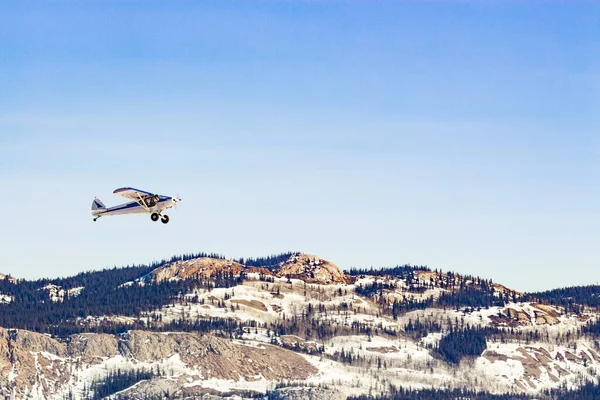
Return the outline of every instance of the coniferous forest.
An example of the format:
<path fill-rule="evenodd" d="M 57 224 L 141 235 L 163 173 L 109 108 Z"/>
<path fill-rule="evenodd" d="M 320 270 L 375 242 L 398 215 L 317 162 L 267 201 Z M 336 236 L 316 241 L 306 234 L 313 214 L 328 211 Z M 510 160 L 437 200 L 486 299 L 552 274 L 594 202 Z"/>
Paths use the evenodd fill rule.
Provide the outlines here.
<path fill-rule="evenodd" d="M 556 389 L 543 391 L 541 394 L 532 395 L 518 394 L 494 394 L 457 389 L 455 390 L 441 390 L 431 389 L 415 390 L 391 387 L 388 394 L 380 396 L 361 395 L 348 397 L 348 400 L 596 400 L 600 398 L 600 385 L 591 383 L 588 383 L 576 390 Z"/>
<path fill-rule="evenodd" d="M 234 318 L 212 318 L 182 319 L 156 323 L 147 316 L 174 302 L 196 302 L 197 298 L 183 296 L 197 289 L 231 288 L 244 282 L 247 277 L 244 273 L 236 276 L 230 273 L 218 272 L 210 278 L 196 276 L 192 279 L 156 282 L 148 278 L 153 270 L 168 263 L 202 257 L 225 258 L 216 254 L 199 253 L 177 256 L 151 264 L 84 272 L 72 277 L 31 281 L 7 278 L 0 280 L 0 294 L 11 296 L 14 300 L 0 305 L 0 326 L 9 329 L 23 329 L 49 334 L 59 338 L 82 332 L 122 333 L 130 329 L 165 331 L 208 332 L 225 337 L 240 338 L 248 328 L 258 327 L 266 329 L 275 337 L 290 335 L 320 342 L 341 335 L 357 335 L 397 337 L 400 332 L 381 326 L 375 326 L 356 321 L 345 326 L 319 319 L 319 314 L 328 311 L 319 303 L 307 303 L 306 308 L 297 314 L 269 323 L 247 320 L 242 323 Z M 376 270 L 352 269 L 346 273 L 356 279 L 369 275 L 385 278 L 366 284 L 355 284 L 354 292 L 378 305 L 380 313 L 396 319 L 410 311 L 433 308 L 469 311 L 503 305 L 517 301 L 537 302 L 559 307 L 566 313 L 580 314 L 585 307 L 597 310 L 600 286 L 568 288 L 521 295 L 508 291 L 499 296 L 491 281 L 477 277 L 431 271 L 426 267 L 405 265 Z M 541 339 L 538 332 L 492 327 L 474 327 L 457 321 L 449 326 L 435 322 L 409 319 L 402 333 L 417 341 L 431 333 L 444 333 L 438 343 L 430 348 L 431 355 L 449 365 L 457 365 L 464 359 L 479 357 L 485 350 L 489 341 L 514 340 L 527 343 Z M 412 390 L 390 388 L 389 397 L 356 396 L 355 400 L 414 399 L 469 399 L 494 400 L 531 399 L 524 395 L 496 395 L 466 391 Z M 150 379 L 154 371 L 117 371 L 105 380 L 94 383 L 93 393 L 108 395 L 141 380 Z M 365 366 L 365 360 L 350 351 L 343 350 L 327 355 L 322 346 L 310 349 L 291 346 L 291 350 L 322 356 L 348 365 Z M 598 386 L 589 384 L 574 392 L 550 391 L 543 393 L 542 399 L 583 399 L 600 398 Z M 447 289 L 438 296 L 414 300 L 410 299 L 387 301 L 386 294 L 397 290 L 398 280 L 388 278 L 401 279 L 404 283 L 403 290 L 408 293 L 422 294 L 433 288 Z M 280 255 L 236 260 L 247 265 L 274 269 L 294 253 L 285 253 Z M 600 340 L 600 322 L 592 321 L 575 333 Z M 126 324 L 106 321 L 101 324 L 92 322 L 94 316 L 133 316 L 134 322 Z M 65 290 L 63 301 L 52 301 L 44 287 L 55 284 Z M 420 281 L 415 277 L 418 271 L 434 272 L 429 282 Z M 352 304 L 342 302 L 335 312 L 353 313 Z M 68 289 L 83 288 L 76 296 L 68 296 Z M 273 285 L 273 280 L 261 274 L 260 280 Z M 380 357 L 375 367 L 386 368 Z M 343 296 L 348 293 L 340 288 L 336 295 Z"/>

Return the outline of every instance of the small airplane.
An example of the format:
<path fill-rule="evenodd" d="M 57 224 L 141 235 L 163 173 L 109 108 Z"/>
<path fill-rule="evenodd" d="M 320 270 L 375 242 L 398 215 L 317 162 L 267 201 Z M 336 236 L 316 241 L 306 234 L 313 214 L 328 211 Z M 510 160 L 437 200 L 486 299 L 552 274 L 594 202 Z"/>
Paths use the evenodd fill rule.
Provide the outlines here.
<path fill-rule="evenodd" d="M 151 214 L 152 221 L 156 221 L 160 218 L 164 224 L 169 223 L 169 216 L 161 214 L 163 211 L 176 205 L 181 199 L 176 197 L 172 197 L 155 194 L 140 190 L 128 187 L 116 189 L 113 193 L 134 200 L 131 202 L 108 208 L 96 197 L 92 204 L 91 213 L 94 217 L 94 221 L 103 216 L 131 214 Z"/>

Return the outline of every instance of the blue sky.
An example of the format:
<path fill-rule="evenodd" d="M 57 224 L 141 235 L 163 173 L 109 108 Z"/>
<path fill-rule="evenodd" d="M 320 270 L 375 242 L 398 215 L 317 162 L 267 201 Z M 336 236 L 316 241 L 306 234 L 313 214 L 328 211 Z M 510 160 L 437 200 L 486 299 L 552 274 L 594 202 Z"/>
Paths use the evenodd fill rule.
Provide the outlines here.
<path fill-rule="evenodd" d="M 383 1 L 89 1 L 4 1 L 0 6 L 0 206 L 4 212 L 0 226 L 1 272 L 27 278 L 66 276 L 87 270 L 149 262 L 175 254 L 204 251 L 235 257 L 251 257 L 296 250 L 320 255 L 344 268 L 417 264 L 490 278 L 519 290 L 535 290 L 600 282 L 600 201 L 600 123 L 597 111 L 600 105 L 600 6 L 595 2 Z M 147 216 L 114 217 L 92 222 L 89 210 L 94 195 L 110 206 L 122 201 L 111 192 L 124 185 L 184 198 L 168 225 L 153 224 Z"/>

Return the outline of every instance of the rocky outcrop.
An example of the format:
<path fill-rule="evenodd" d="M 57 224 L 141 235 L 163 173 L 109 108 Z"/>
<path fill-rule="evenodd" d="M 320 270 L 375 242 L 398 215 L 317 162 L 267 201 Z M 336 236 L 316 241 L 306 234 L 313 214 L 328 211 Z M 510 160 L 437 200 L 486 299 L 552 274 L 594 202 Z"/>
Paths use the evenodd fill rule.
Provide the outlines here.
<path fill-rule="evenodd" d="M 14 278 L 9 275 L 7 275 L 0 273 L 0 280 L 7 280 L 11 283 L 17 283 L 18 281 L 18 279 Z"/>
<path fill-rule="evenodd" d="M 173 279 L 210 278 L 219 272 L 226 273 L 231 273 L 238 276 L 245 268 L 242 264 L 229 260 L 204 257 L 183 261 L 178 261 L 156 269 L 152 273 L 152 279 L 157 282 Z"/>
<path fill-rule="evenodd" d="M 69 356 L 74 359 L 78 358 L 83 362 L 87 364 L 96 364 L 100 363 L 107 358 L 109 358 L 119 354 L 118 338 L 113 335 L 105 334 L 81 334 L 71 336 L 67 346 L 67 351 Z"/>
<path fill-rule="evenodd" d="M 184 333 L 171 333 L 165 334 L 143 331 L 131 331 L 128 338 L 122 340 L 120 347 L 122 356 L 144 362 L 165 359 L 177 354 L 186 365 L 193 365 L 197 367 L 200 376 L 207 378 L 254 381 L 260 376 L 268 380 L 305 379 L 318 372 L 316 368 L 312 366 L 302 357 L 290 351 L 271 345 L 263 345 L 256 347 L 238 344 L 215 336 Z"/>
<path fill-rule="evenodd" d="M 266 344 L 255 347 L 209 335 L 193 333 L 164 333 L 145 331 L 132 331 L 123 335 L 91 334 L 74 335 L 61 342 L 46 335 L 20 330 L 8 330 L 0 328 L 0 396 L 15 394 L 18 399 L 27 393 L 37 393 L 37 398 L 45 398 L 73 390 L 73 382 L 77 382 L 80 374 L 88 376 L 87 371 L 97 367 L 104 372 L 115 368 L 115 361 L 127 369 L 140 363 L 159 364 L 175 356 L 192 373 L 179 376 L 181 385 L 171 378 L 156 377 L 152 387 L 164 380 L 166 385 L 182 388 L 191 381 L 199 382 L 188 390 L 190 396 L 207 392 L 202 385 L 203 380 L 210 379 L 250 382 L 261 380 L 272 382 L 296 379 L 306 379 L 319 372 L 305 358 L 289 350 Z M 101 366 L 108 361 L 111 367 Z"/>
<path fill-rule="evenodd" d="M 310 283 L 328 284 L 347 283 L 347 278 L 342 270 L 334 264 L 317 256 L 299 253 L 291 256 L 289 260 L 283 263 L 277 274 L 277 276 L 300 279 Z"/>
<path fill-rule="evenodd" d="M 309 354 L 317 353 L 323 345 L 313 341 L 307 341 L 297 336 L 293 335 L 282 335 L 280 338 L 283 346 L 287 348 L 296 349 Z"/>
<path fill-rule="evenodd" d="M 286 262 L 282 263 L 278 269 L 271 270 L 260 267 L 248 267 L 232 260 L 204 257 L 183 261 L 177 261 L 155 269 L 149 276 L 155 282 L 180 279 L 206 279 L 214 276 L 218 273 L 223 273 L 237 275 L 241 273 L 257 273 L 265 275 L 275 275 L 281 277 L 299 279 L 308 283 L 327 284 L 349 283 L 350 278 L 346 276 L 342 270 L 334 264 L 317 256 L 300 253 L 295 253 Z"/>
<path fill-rule="evenodd" d="M 0 363 L 0 394 L 6 395 L 15 390 L 19 393 L 30 390 L 34 387 L 39 387 L 43 392 L 52 393 L 56 385 L 61 386 L 70 379 L 70 372 L 62 359 L 67 355 L 66 346 L 58 341 L 42 334 L 27 331 L 7 330 L 0 327 L 0 353 L 2 357 Z M 42 371 L 44 379 L 40 379 L 40 371 Z"/>
<path fill-rule="evenodd" d="M 595 365 L 600 356 L 596 351 L 584 345 L 576 349 L 570 349 L 562 347 L 556 347 L 551 351 L 544 346 L 519 346 L 515 348 L 508 346 L 504 348 L 504 352 L 500 353 L 495 350 L 485 350 L 481 357 L 490 363 L 483 364 L 491 375 L 497 374 L 498 368 L 506 367 L 519 372 L 513 375 L 514 385 L 524 391 L 536 390 L 550 382 L 556 384 L 575 374 L 568 369 L 577 369 L 573 367 L 577 365 L 584 367 Z M 565 364 L 570 365 L 565 370 Z"/>
<path fill-rule="evenodd" d="M 498 326 L 520 327 L 521 326 L 548 325 L 554 325 L 559 323 L 560 314 L 554 307 L 535 303 L 512 303 L 506 307 L 497 315 L 489 317 L 493 323 Z"/>

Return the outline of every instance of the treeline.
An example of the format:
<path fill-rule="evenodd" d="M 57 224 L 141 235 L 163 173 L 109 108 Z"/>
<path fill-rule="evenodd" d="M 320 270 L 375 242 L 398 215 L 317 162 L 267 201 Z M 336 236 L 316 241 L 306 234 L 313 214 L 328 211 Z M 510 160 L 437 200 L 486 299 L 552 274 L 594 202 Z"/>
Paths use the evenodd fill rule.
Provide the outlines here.
<path fill-rule="evenodd" d="M 208 280 L 199 276 L 194 279 L 153 283 L 122 285 L 132 280 L 131 269 L 140 267 L 130 267 L 122 269 L 106 271 L 102 274 L 82 274 L 74 287 L 85 281 L 85 288 L 76 296 L 65 295 L 64 301 L 51 302 L 46 289 L 41 288 L 39 281 L 20 281 L 13 283 L 6 279 L 0 282 L 0 292 L 13 296 L 14 300 L 7 304 L 0 304 L 0 327 L 23 329 L 60 336 L 93 330 L 96 323 L 93 317 L 118 315 L 122 316 L 139 317 L 143 313 L 157 310 L 175 300 L 181 299 L 184 294 L 199 288 L 210 289 L 217 287 L 233 287 L 244 281 L 244 275 L 235 276 L 230 272 L 220 272 Z M 76 281 L 62 282 L 68 286 Z"/>
<path fill-rule="evenodd" d="M 247 327 L 263 326 L 255 321 L 248 321 L 243 323 L 231 318 L 208 317 L 206 318 L 192 320 L 182 319 L 175 320 L 164 323 L 149 322 L 144 319 L 137 319 L 130 323 L 117 322 L 108 320 L 97 323 L 84 324 L 71 322 L 56 326 L 48 327 L 46 332 L 55 337 L 59 337 L 64 338 L 70 335 L 82 333 L 96 333 L 111 334 L 115 335 L 124 333 L 130 330 L 144 330 L 158 332 L 185 332 L 208 333 L 223 337 L 238 338 Z"/>
<path fill-rule="evenodd" d="M 464 389 L 445 390 L 443 389 L 430 389 L 416 390 L 412 389 L 398 388 L 391 386 L 388 394 L 375 396 L 367 395 L 349 396 L 346 400 L 531 400 L 533 397 L 521 394 L 492 394 L 484 392 L 480 392 Z"/>
<path fill-rule="evenodd" d="M 600 285 L 591 285 L 589 286 L 577 286 L 551 290 L 541 292 L 527 293 L 525 297 L 526 301 L 538 301 L 543 303 L 561 307 L 568 313 L 580 313 L 584 311 L 585 306 L 596 308 L 600 306 Z"/>
<path fill-rule="evenodd" d="M 92 383 L 90 388 L 84 388 L 83 398 L 87 400 L 100 400 L 130 387 L 141 381 L 151 379 L 154 377 L 164 375 L 157 366 L 156 372 L 149 369 L 124 370 L 119 369 L 110 372 L 105 378 L 96 380 Z"/>
<path fill-rule="evenodd" d="M 416 299 L 406 296 L 400 299 L 396 298 L 389 300 L 386 297 L 386 291 L 395 291 L 396 285 L 392 282 L 376 282 L 366 285 L 359 284 L 355 290 L 358 295 L 370 298 L 380 305 L 382 313 L 390 315 L 395 319 L 400 315 L 407 312 L 417 310 L 423 310 L 431 307 L 460 309 L 465 307 L 474 309 L 481 308 L 488 308 L 494 306 L 504 306 L 507 302 L 514 301 L 511 294 L 500 295 L 494 292 L 489 286 L 483 285 L 479 287 L 465 286 L 454 289 L 450 292 L 442 293 L 439 297 L 435 298 L 432 296 L 425 299 Z"/>
<path fill-rule="evenodd" d="M 525 331 L 512 328 L 478 327 L 465 324 L 461 320 L 453 321 L 448 321 L 443 325 L 435 321 L 415 319 L 410 319 L 404 327 L 404 331 L 408 336 L 417 341 L 431 333 L 444 333 L 436 346 L 427 346 L 432 350 L 431 354 L 437 358 L 452 364 L 457 364 L 465 357 L 478 357 L 486 350 L 488 341 L 501 342 L 515 341 L 528 343 L 537 342 L 548 339 L 547 333 L 530 330 Z M 566 336 L 567 340 L 577 335 L 567 331 Z"/>
<path fill-rule="evenodd" d="M 107 284 L 112 285 L 116 282 L 119 284 L 135 280 L 149 273 L 153 270 L 162 266 L 179 261 L 185 261 L 197 258 L 206 257 L 221 259 L 226 258 L 222 255 L 213 253 L 199 252 L 197 253 L 188 253 L 174 256 L 153 262 L 147 265 L 117 267 L 96 271 L 91 271 L 83 272 L 71 277 L 50 279 L 42 279 L 34 281 L 30 281 L 41 287 L 50 284 L 58 285 L 65 289 L 69 289 L 79 287 L 87 287 L 91 285 L 100 286 Z M 0 292 L 4 289 L 0 285 Z M 21 283 L 27 281 L 18 281 Z"/>
<path fill-rule="evenodd" d="M 382 277 L 383 276 L 390 276 L 405 280 L 410 279 L 414 276 L 414 271 L 432 271 L 426 266 L 412 266 L 406 263 L 406 265 L 376 269 L 372 267 L 367 269 L 352 268 L 349 270 L 343 271 L 347 274 L 353 276 L 358 276 L 365 275 Z"/>
<path fill-rule="evenodd" d="M 475 328 L 454 330 L 452 327 L 449 332 L 441 338 L 435 352 L 444 360 L 453 364 L 458 364 L 463 357 L 476 357 L 481 355 L 487 348 L 486 335 L 486 328 Z"/>
<path fill-rule="evenodd" d="M 501 295 L 494 291 L 492 287 L 488 286 L 484 281 L 480 286 L 476 287 L 466 286 L 462 286 L 448 293 L 442 293 L 434 303 L 436 306 L 448 308 L 460 308 L 464 307 L 477 308 L 488 308 L 494 306 L 503 306 L 508 302 L 517 300 L 512 293 L 508 293 Z"/>
<path fill-rule="evenodd" d="M 451 272 L 443 273 L 436 270 L 432 270 L 426 266 L 419 266 L 403 265 L 394 267 L 377 269 L 373 268 L 364 269 L 352 268 L 344 272 L 349 275 L 360 277 L 368 276 L 398 278 L 405 281 L 406 286 L 403 291 L 417 293 L 436 287 L 453 291 L 444 294 L 435 302 L 411 302 L 397 311 L 407 311 L 435 306 L 450 307 L 478 307 L 487 308 L 493 306 L 502 306 L 509 302 L 525 301 L 542 303 L 560 307 L 567 313 L 581 314 L 586 307 L 600 308 L 600 285 L 576 286 L 545 291 L 527 293 L 522 296 L 513 291 L 494 292 L 493 282 L 476 276 L 462 275 Z M 392 290 L 397 287 L 392 283 L 384 281 L 367 285 L 360 285 L 356 288 L 358 294 L 366 296 L 380 295 L 386 290 Z M 415 276 L 417 271 L 429 271 L 435 273 L 426 281 L 418 281 Z"/>
<path fill-rule="evenodd" d="M 442 326 L 437 322 L 426 319 L 423 323 L 420 319 L 413 320 L 409 319 L 408 323 L 405 325 L 404 330 L 405 333 L 414 340 L 417 341 L 424 337 L 428 336 L 431 333 L 437 333 L 442 332 Z"/>
<path fill-rule="evenodd" d="M 358 283 L 355 290 L 358 295 L 367 297 L 379 304 L 383 313 L 391 314 L 395 320 L 402 313 L 415 310 L 421 310 L 432 307 L 445 308 L 488 308 L 494 306 L 503 306 L 509 302 L 515 302 L 519 300 L 517 292 L 507 291 L 500 292 L 495 290 L 493 282 L 479 277 L 459 275 L 451 272 L 445 273 L 434 271 L 425 279 L 419 277 L 415 272 L 420 271 L 430 271 L 427 267 L 421 266 L 417 267 L 406 265 L 378 270 L 372 269 L 351 269 L 348 273 L 355 276 L 362 277 L 369 275 L 386 277 L 367 284 Z M 413 293 L 419 294 L 437 288 L 446 290 L 438 297 L 431 296 L 424 299 L 416 299 L 409 295 Z M 403 295 L 387 295 L 395 292 L 401 284 Z"/>
<path fill-rule="evenodd" d="M 455 389 L 451 390 L 439 389 L 425 389 L 419 390 L 400 388 L 393 386 L 389 387 L 388 394 L 375 396 L 367 395 L 349 396 L 347 400 L 468 400 L 564 400 L 596 400 L 600 398 L 600 385 L 596 383 L 587 383 L 576 390 L 557 389 L 545 390 L 538 394 L 533 395 L 521 394 L 493 394 L 485 392 L 480 392 L 467 389 Z"/>
<path fill-rule="evenodd" d="M 279 268 L 280 264 L 289 260 L 291 256 L 301 253 L 295 252 L 287 252 L 281 254 L 264 257 L 250 258 L 247 259 L 241 258 L 236 261 L 243 265 L 255 267 L 261 267 L 269 269 L 274 269 Z"/>
<path fill-rule="evenodd" d="M 596 339 L 600 338 L 600 321 L 596 320 L 591 322 L 590 322 L 583 327 L 581 331 L 583 331 L 581 333 L 590 335 L 591 336 L 596 338 Z"/>

